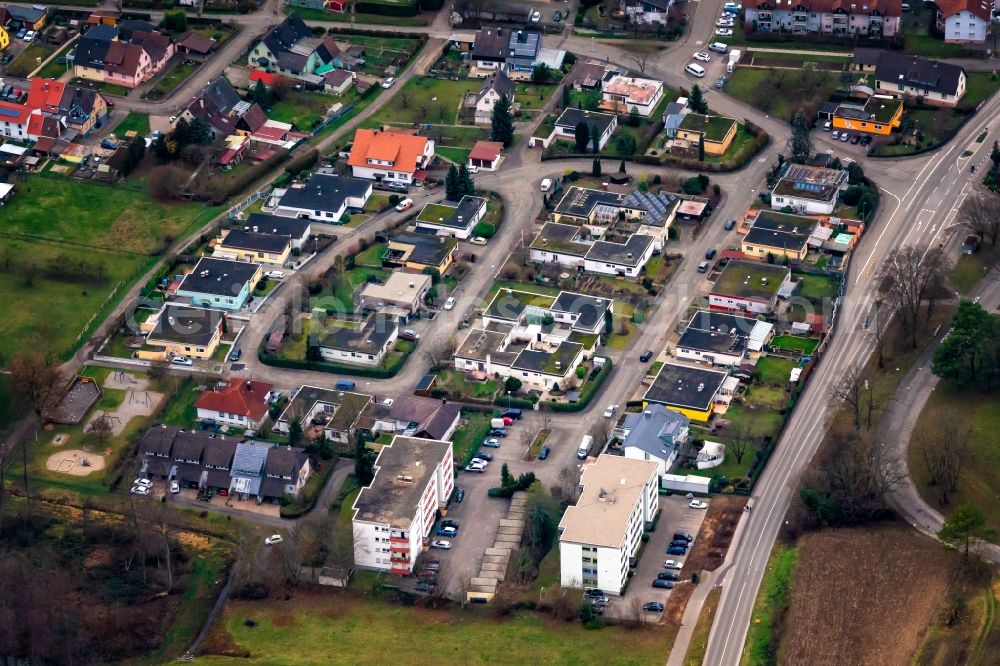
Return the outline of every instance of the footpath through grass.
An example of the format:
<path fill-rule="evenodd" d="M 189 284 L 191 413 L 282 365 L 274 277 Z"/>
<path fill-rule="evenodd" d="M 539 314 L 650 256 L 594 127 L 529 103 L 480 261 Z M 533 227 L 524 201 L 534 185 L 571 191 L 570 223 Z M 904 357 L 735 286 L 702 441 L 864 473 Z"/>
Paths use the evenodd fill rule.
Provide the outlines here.
<path fill-rule="evenodd" d="M 754 606 L 743 654 L 740 661 L 741 666 L 762 666 L 776 663 L 777 646 L 775 642 L 774 630 L 787 606 L 793 581 L 793 571 L 798 558 L 799 551 L 797 547 L 776 544 L 769 559 L 766 571 Z"/>
<path fill-rule="evenodd" d="M 717 608 L 721 598 L 722 588 L 716 587 L 708 593 L 700 614 L 685 655 L 684 666 L 701 666 L 707 649 L 709 636 Z"/>

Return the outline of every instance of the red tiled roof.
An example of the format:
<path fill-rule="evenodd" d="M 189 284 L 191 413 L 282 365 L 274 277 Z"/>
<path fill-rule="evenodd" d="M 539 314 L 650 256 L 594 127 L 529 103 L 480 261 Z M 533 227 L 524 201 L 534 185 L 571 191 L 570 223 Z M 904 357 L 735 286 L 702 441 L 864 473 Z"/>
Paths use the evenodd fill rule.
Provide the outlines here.
<path fill-rule="evenodd" d="M 27 107 L 23 105 L 0 101 L 0 109 L 8 110 L 17 113 L 17 115 L 0 114 L 0 118 L 4 121 L 19 124 L 24 124 L 27 120 L 31 110 Z"/>
<path fill-rule="evenodd" d="M 396 171 L 412 173 L 416 170 L 418 160 L 423 153 L 428 138 L 402 131 L 386 130 L 357 129 L 353 146 L 349 159 L 349 165 L 353 167 L 371 167 L 367 159 L 371 159 L 390 162 L 390 165 L 381 167 Z"/>
<path fill-rule="evenodd" d="M 224 389 L 216 391 L 205 391 L 196 402 L 196 408 L 214 411 L 222 413 L 244 415 L 256 421 L 261 420 L 268 411 L 268 406 L 266 398 L 273 388 L 271 384 L 255 381 L 250 382 L 240 379 L 232 379 Z"/>
<path fill-rule="evenodd" d="M 260 70 L 253 70 L 249 76 L 249 80 L 255 82 L 259 80 L 266 86 L 273 86 L 276 81 L 280 78 L 280 75 L 267 72 Z"/>
<path fill-rule="evenodd" d="M 61 99 L 65 89 L 65 84 L 61 82 L 49 79 L 41 78 L 32 79 L 26 106 L 32 109 L 54 110 L 59 108 Z"/>
<path fill-rule="evenodd" d="M 477 141 L 470 153 L 469 158 L 474 160 L 495 161 L 502 154 L 503 144 L 499 142 L 483 141 Z"/>
<path fill-rule="evenodd" d="M 944 19 L 966 10 L 975 16 L 985 21 L 990 22 L 992 4 L 986 0 L 936 0 L 936 4 Z"/>

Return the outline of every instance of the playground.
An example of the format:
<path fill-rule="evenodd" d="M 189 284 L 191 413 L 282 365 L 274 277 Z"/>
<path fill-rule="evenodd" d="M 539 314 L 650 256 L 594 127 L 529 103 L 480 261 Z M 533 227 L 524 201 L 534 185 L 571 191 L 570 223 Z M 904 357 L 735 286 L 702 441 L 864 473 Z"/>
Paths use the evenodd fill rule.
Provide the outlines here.
<path fill-rule="evenodd" d="M 149 381 L 145 378 L 138 378 L 123 370 L 115 370 L 108 375 L 103 384 L 103 388 L 125 392 L 121 402 L 111 411 L 99 411 L 92 415 L 86 425 L 85 430 L 89 430 L 92 423 L 97 419 L 107 416 L 111 423 L 111 434 L 115 436 L 120 435 L 129 421 L 134 417 L 144 417 L 152 415 L 164 398 L 164 394 L 148 390 Z"/>
<path fill-rule="evenodd" d="M 96 471 L 103 470 L 105 466 L 104 457 L 98 454 L 77 449 L 72 449 L 52 454 L 47 460 L 46 467 L 49 471 L 58 472 L 73 476 L 86 476 Z"/>

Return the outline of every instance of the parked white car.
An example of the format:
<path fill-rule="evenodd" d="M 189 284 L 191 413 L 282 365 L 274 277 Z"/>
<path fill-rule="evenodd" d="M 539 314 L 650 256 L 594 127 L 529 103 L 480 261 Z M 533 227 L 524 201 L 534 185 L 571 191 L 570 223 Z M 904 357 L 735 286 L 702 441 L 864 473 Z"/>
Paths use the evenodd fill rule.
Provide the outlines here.
<path fill-rule="evenodd" d="M 399 212 L 403 212 L 413 207 L 413 200 L 409 198 L 405 198 L 397 204 L 396 209 Z"/>
<path fill-rule="evenodd" d="M 728 37 L 733 35 L 733 30 L 728 28 L 716 28 L 715 32 L 715 36 Z"/>
<path fill-rule="evenodd" d="M 710 54 L 705 52 L 696 52 L 693 57 L 697 60 L 704 62 L 710 62 L 711 58 Z"/>
<path fill-rule="evenodd" d="M 708 503 L 700 500 L 692 500 L 689 504 L 689 508 L 696 509 L 708 509 Z"/>
<path fill-rule="evenodd" d="M 265 272 L 265 276 L 272 279 L 284 279 L 286 274 L 283 271 L 275 270 Z"/>
<path fill-rule="evenodd" d="M 175 480 L 174 480 L 170 482 L 170 491 L 172 494 L 176 494 L 180 492 L 180 490 L 179 483 Z"/>
<path fill-rule="evenodd" d="M 193 362 L 190 358 L 183 356 L 177 356 L 171 359 L 171 363 L 175 365 L 186 366 L 192 366 Z"/>
<path fill-rule="evenodd" d="M 389 88 L 393 85 L 395 81 L 394 77 L 388 77 L 382 84 L 382 88 L 387 89 Z"/>
<path fill-rule="evenodd" d="M 664 568 L 667 569 L 680 570 L 683 565 L 680 561 L 669 559 L 664 562 Z"/>
<path fill-rule="evenodd" d="M 442 549 L 451 549 L 451 542 L 447 540 L 435 540 L 430 543 L 431 548 Z"/>
<path fill-rule="evenodd" d="M 485 246 L 488 242 L 486 238 L 481 236 L 477 236 L 472 238 L 469 242 L 474 245 Z"/>
<path fill-rule="evenodd" d="M 443 310 L 452 310 L 456 303 L 455 297 L 448 297 L 445 302 L 443 306 Z"/>
<path fill-rule="evenodd" d="M 606 409 L 603 414 L 603 418 L 609 419 L 612 418 L 618 409 L 618 404 L 610 404 Z"/>
<path fill-rule="evenodd" d="M 279 544 L 283 542 L 283 537 L 279 534 L 275 534 L 270 536 L 265 539 L 265 545 L 272 545 Z"/>

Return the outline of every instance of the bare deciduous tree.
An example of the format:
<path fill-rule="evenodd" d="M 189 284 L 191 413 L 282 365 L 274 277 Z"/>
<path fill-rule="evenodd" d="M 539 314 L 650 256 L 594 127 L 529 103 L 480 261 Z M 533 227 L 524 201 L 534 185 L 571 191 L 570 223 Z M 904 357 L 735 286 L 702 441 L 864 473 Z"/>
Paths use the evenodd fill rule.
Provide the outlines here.
<path fill-rule="evenodd" d="M 921 307 L 927 302 L 926 322 L 931 316 L 934 302 L 944 288 L 948 266 L 947 260 L 942 249 L 936 246 L 926 251 L 914 246 L 906 246 L 895 251 L 888 259 L 879 276 L 880 288 L 888 302 L 899 317 L 904 330 L 910 336 L 912 348 L 916 349 Z"/>
<path fill-rule="evenodd" d="M 955 492 L 965 459 L 972 433 L 966 418 L 957 412 L 937 409 L 927 421 L 930 425 L 914 430 L 912 437 L 914 446 L 919 452 L 929 477 L 929 485 L 934 486 L 937 492 L 939 504 L 943 506 L 949 503 L 950 494 Z"/>
<path fill-rule="evenodd" d="M 985 242 L 986 238 L 990 239 L 991 245 L 995 246 L 1000 234 L 1000 198 L 995 195 L 978 194 L 967 198 L 958 213 L 957 221 L 960 226 L 979 237 L 980 241 Z"/>
<path fill-rule="evenodd" d="M 99 444 L 103 445 L 111 435 L 113 430 L 113 424 L 109 415 L 105 412 L 94 419 L 90 424 L 88 430 L 98 441 Z"/>
<path fill-rule="evenodd" d="M 754 439 L 747 425 L 743 424 L 733 429 L 728 442 L 726 445 L 726 449 L 733 454 L 738 464 L 742 463 L 743 459 L 752 446 Z"/>
<path fill-rule="evenodd" d="M 644 74 L 645 69 L 648 63 L 650 56 L 649 52 L 641 51 L 636 51 L 629 54 L 629 60 L 633 62 L 639 70 L 640 74 Z M 642 25 L 640 21 L 638 25 Z"/>

